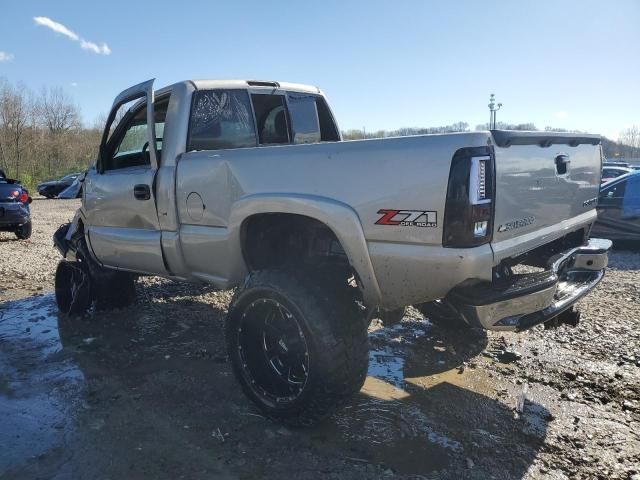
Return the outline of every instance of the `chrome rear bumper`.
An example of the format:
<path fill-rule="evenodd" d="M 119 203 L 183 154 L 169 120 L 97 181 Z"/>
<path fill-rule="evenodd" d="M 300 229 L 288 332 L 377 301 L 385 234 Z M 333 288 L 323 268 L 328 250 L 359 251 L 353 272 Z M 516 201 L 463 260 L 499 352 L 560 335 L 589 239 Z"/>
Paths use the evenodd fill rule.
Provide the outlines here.
<path fill-rule="evenodd" d="M 504 330 L 521 331 L 552 319 L 568 309 L 588 293 L 602 280 L 608 261 L 608 251 L 613 243 L 609 240 L 599 239 L 590 239 L 588 244 L 565 251 L 549 259 L 547 270 L 530 274 L 515 275 L 506 282 L 482 284 L 454 289 L 447 296 L 446 300 L 470 325 L 492 330 Z"/>

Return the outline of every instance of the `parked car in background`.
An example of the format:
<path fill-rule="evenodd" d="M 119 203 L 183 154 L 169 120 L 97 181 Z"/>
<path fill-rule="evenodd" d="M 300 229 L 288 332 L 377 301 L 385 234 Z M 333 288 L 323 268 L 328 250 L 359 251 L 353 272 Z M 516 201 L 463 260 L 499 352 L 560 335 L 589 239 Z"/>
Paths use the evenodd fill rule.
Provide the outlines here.
<path fill-rule="evenodd" d="M 6 178 L 3 171 L 0 177 L 0 231 L 5 231 L 14 232 L 19 239 L 28 239 L 31 235 L 32 229 L 29 204 L 32 200 L 27 189 L 22 186 L 19 181 Z"/>
<path fill-rule="evenodd" d="M 592 229 L 591 235 L 612 240 L 640 240 L 640 170 L 635 170 L 613 180 L 602 186 L 597 207 L 598 218 Z"/>
<path fill-rule="evenodd" d="M 85 178 L 86 172 L 83 172 L 77 177 L 71 185 L 58 194 L 58 199 L 68 199 L 81 198 L 82 194 L 82 184 Z"/>
<path fill-rule="evenodd" d="M 611 167 L 605 166 L 602 171 L 601 183 L 605 183 L 611 181 L 611 180 L 631 172 L 634 171 L 632 168 L 626 167 Z"/>
<path fill-rule="evenodd" d="M 57 180 L 53 180 L 41 183 L 36 186 L 37 190 L 39 194 L 48 198 L 53 198 L 57 196 L 64 190 L 73 184 L 73 183 L 81 174 L 81 172 L 69 174 Z"/>

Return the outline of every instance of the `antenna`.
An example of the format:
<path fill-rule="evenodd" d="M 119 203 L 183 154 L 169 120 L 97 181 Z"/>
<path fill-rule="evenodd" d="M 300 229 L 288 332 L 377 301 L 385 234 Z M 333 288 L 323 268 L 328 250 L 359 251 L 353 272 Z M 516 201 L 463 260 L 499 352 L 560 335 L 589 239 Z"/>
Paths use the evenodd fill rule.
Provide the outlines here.
<path fill-rule="evenodd" d="M 495 98 L 495 94 L 491 92 L 488 106 L 490 111 L 489 129 L 492 130 L 496 129 L 496 122 L 497 124 L 496 115 L 497 111 L 502 107 L 502 103 L 497 103 L 496 106 Z"/>

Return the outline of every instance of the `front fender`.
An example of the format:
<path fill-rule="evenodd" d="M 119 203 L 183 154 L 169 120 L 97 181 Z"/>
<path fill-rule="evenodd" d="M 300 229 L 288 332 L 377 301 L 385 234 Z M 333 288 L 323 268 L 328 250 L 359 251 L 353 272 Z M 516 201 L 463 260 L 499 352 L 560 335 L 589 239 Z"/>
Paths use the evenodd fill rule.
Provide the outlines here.
<path fill-rule="evenodd" d="M 241 245 L 241 234 L 243 222 L 250 216 L 265 213 L 277 213 L 296 214 L 312 218 L 325 224 L 333 231 L 340 243 L 357 275 L 362 288 L 365 303 L 368 307 L 379 305 L 381 297 L 380 291 L 370 258 L 362 227 L 358 215 L 350 206 L 332 199 L 313 195 L 268 193 L 247 196 L 242 198 L 233 204 L 231 209 L 228 226 L 230 234 L 229 243 L 236 252 L 229 252 L 236 258 L 242 258 Z"/>

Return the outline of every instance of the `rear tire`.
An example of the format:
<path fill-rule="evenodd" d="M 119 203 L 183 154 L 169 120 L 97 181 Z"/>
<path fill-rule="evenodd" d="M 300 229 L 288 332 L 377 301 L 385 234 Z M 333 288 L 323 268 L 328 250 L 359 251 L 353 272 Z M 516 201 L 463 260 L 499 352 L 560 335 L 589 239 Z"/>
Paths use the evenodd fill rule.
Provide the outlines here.
<path fill-rule="evenodd" d="M 235 294 L 230 305 L 225 328 L 227 346 L 234 372 L 246 395 L 268 416 L 296 426 L 308 426 L 313 425 L 350 399 L 362 386 L 366 377 L 368 364 L 368 335 L 363 313 L 349 288 L 318 273 L 265 270 L 251 273 Z"/>
<path fill-rule="evenodd" d="M 30 219 L 28 222 L 19 227 L 15 230 L 16 237 L 21 240 L 25 240 L 30 238 L 32 234 L 32 223 Z"/>

